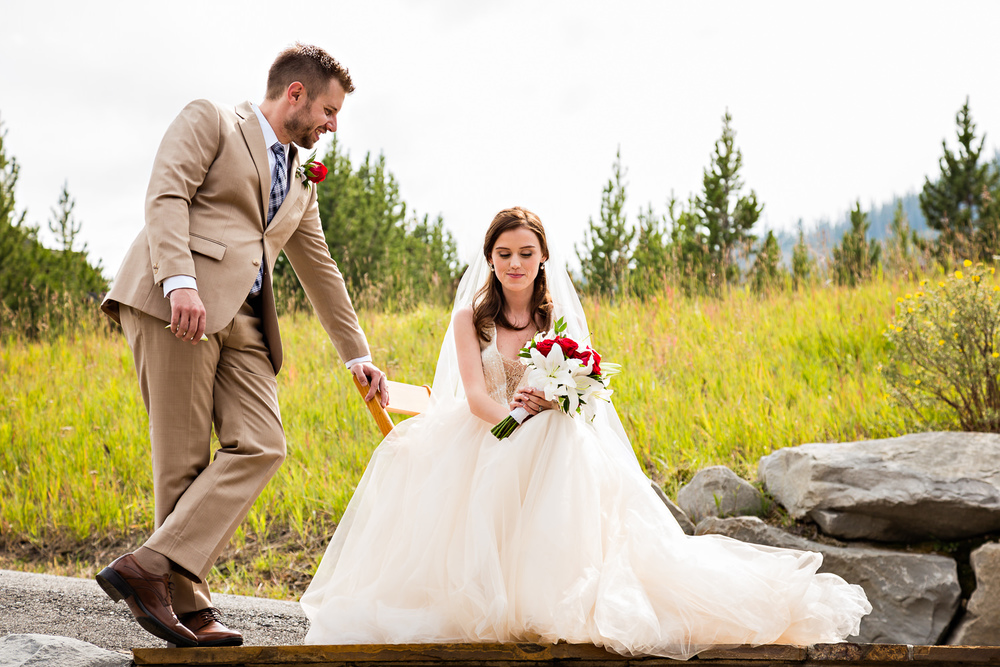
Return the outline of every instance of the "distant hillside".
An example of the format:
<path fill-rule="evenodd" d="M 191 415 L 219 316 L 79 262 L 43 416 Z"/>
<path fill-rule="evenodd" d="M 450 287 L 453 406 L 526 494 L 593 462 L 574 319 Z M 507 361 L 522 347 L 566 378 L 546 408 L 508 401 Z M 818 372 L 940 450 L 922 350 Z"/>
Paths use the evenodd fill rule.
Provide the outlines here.
<path fill-rule="evenodd" d="M 900 197 L 895 197 L 890 201 L 879 204 L 871 203 L 866 211 L 870 224 L 868 237 L 883 242 L 889 235 L 897 199 L 902 199 L 903 209 L 907 216 L 910 228 L 922 236 L 933 237 L 936 233 L 928 227 L 919 204 L 919 191 L 912 191 Z M 850 210 L 848 209 L 836 222 L 824 219 L 804 226 L 807 243 L 819 258 L 829 258 L 832 254 L 832 249 L 850 227 Z M 790 265 L 793 249 L 798 237 L 798 229 L 776 231 L 775 235 L 781 248 L 783 264 Z M 994 154 L 992 162 L 995 169 L 1000 170 L 1000 148 Z M 767 233 L 757 231 L 758 238 Z"/>
<path fill-rule="evenodd" d="M 881 204 L 872 204 L 866 211 L 870 224 L 868 237 L 883 242 L 889 235 L 897 199 L 901 199 L 911 229 L 916 231 L 920 236 L 929 236 L 935 233 L 929 229 L 919 204 L 919 193 L 911 192 Z M 819 257 L 831 257 L 833 247 L 850 227 L 850 212 L 848 209 L 836 223 L 825 219 L 810 225 L 804 225 L 807 243 Z M 784 263 L 789 265 L 794 246 L 798 237 L 798 230 L 779 230 L 775 234 L 781 248 Z"/>

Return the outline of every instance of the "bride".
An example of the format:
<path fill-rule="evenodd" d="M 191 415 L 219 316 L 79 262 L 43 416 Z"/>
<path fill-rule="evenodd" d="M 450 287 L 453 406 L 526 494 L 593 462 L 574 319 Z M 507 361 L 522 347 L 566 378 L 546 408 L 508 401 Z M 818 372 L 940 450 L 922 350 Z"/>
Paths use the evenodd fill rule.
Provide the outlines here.
<path fill-rule="evenodd" d="M 516 354 L 537 331 L 548 331 L 558 316 L 570 325 L 566 335 L 582 343 L 589 335 L 582 308 L 564 269 L 552 266 L 542 223 L 534 214 L 520 207 L 498 212 L 487 231 L 482 255 L 462 279 L 437 367 L 429 410 L 396 426 L 375 451 L 301 603 L 312 624 L 305 641 L 312 644 L 555 641 L 596 644 L 626 655 L 650 654 L 685 659 L 711 647 L 776 643 L 801 645 L 842 641 L 858 631 L 861 618 L 872 610 L 863 590 L 833 574 L 818 574 L 821 554 L 758 546 L 715 535 L 687 537 L 650 487 L 612 405 L 604 403 L 593 423 L 561 413 L 538 392 L 519 384 L 525 369 Z M 489 429 L 520 405 L 531 415 L 508 439 L 496 440 Z"/>

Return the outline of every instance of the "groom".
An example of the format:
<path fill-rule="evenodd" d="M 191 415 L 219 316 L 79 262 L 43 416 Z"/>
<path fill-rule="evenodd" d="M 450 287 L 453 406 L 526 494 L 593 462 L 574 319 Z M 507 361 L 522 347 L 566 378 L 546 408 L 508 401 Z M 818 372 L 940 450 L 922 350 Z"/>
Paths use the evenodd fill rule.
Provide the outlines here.
<path fill-rule="evenodd" d="M 102 309 L 121 324 L 134 356 L 140 388 L 149 416 L 155 501 L 155 531 L 140 548 L 115 560 L 96 576 L 100 585 L 114 601 L 125 599 L 142 628 L 177 646 L 233 646 L 242 644 L 242 634 L 224 626 L 204 579 L 286 454 L 275 379 L 283 359 L 271 280 L 271 267 L 280 250 L 285 252 L 341 358 L 372 395 L 380 388 L 383 404 L 388 402 L 384 374 L 371 363 L 370 351 L 335 261 L 331 259 L 319 218 L 316 185 L 304 181 L 298 148 L 311 149 L 324 133 L 337 131 L 337 116 L 353 86 L 348 71 L 319 47 L 297 44 L 280 53 L 269 70 L 265 100 L 258 106 L 246 101 L 232 109 L 201 100 L 190 103 L 168 128 L 154 161 L 145 204 L 145 224 L 127 254 Z M 220 445 L 211 462 L 210 441 L 213 425 Z"/>

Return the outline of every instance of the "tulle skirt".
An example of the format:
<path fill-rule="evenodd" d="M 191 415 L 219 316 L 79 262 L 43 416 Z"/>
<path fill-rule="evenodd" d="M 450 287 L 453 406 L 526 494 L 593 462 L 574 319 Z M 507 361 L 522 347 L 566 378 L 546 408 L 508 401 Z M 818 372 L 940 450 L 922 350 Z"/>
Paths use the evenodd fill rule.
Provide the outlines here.
<path fill-rule="evenodd" d="M 464 402 L 455 402 L 399 424 L 375 451 L 310 586 L 300 601 L 311 623 L 306 644 L 356 644 L 515 641 L 593 643 L 626 655 L 650 654 L 685 659 L 711 647 L 776 643 L 801 645 L 842 641 L 858 631 L 861 618 L 872 609 L 862 589 L 832 574 L 816 573 L 823 557 L 816 553 L 756 546 L 720 536 L 686 536 L 658 497 L 631 454 L 623 457 L 618 436 L 610 428 L 549 410 L 531 419 L 502 442 L 489 434 L 490 425 L 471 414 Z"/>

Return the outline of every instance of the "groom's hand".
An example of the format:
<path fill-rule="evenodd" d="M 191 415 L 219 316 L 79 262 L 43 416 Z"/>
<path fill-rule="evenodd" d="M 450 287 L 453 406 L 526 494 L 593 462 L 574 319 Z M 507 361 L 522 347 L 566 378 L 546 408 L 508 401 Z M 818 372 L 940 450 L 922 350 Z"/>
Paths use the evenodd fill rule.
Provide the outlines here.
<path fill-rule="evenodd" d="M 387 385 L 387 380 L 385 374 L 375 366 L 368 362 L 362 362 L 353 365 L 350 369 L 363 386 L 368 386 L 369 390 L 365 398 L 366 401 L 371 400 L 375 395 L 378 390 L 380 397 L 380 403 L 383 408 L 388 404 L 389 399 Z"/>
<path fill-rule="evenodd" d="M 206 310 L 196 289 L 184 288 L 180 288 L 170 291 L 171 315 L 170 330 L 178 338 L 196 345 L 201 339 L 206 327 Z"/>

